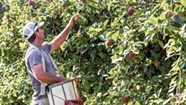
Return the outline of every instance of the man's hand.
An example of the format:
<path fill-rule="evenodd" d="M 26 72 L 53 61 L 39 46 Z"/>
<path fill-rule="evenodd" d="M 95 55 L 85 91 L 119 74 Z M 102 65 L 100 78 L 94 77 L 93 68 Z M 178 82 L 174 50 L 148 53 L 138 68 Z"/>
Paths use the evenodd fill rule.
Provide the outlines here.
<path fill-rule="evenodd" d="M 70 20 L 69 24 L 72 28 L 76 23 L 77 25 L 77 23 L 79 19 L 80 18 L 81 18 L 79 14 L 76 14 L 72 16 Z"/>
<path fill-rule="evenodd" d="M 56 76 L 60 78 L 61 82 L 66 80 L 66 78 L 61 74 L 57 74 Z"/>

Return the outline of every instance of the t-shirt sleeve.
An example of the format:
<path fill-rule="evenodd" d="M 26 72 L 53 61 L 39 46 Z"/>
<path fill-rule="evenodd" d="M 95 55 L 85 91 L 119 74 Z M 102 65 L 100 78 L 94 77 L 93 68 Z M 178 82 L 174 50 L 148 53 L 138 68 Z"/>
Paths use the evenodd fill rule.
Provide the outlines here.
<path fill-rule="evenodd" d="M 43 46 L 45 51 L 46 51 L 50 53 L 51 48 L 51 44 L 44 44 Z"/>
<path fill-rule="evenodd" d="M 30 66 L 31 67 L 37 64 L 42 64 L 42 57 L 39 51 L 35 50 L 30 54 L 30 55 L 28 59 L 28 63 Z"/>

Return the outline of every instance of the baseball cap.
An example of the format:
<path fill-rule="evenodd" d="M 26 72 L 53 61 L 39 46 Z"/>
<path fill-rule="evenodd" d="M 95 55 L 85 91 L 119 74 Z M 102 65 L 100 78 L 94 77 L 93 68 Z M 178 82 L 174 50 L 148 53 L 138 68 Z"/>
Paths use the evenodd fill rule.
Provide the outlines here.
<path fill-rule="evenodd" d="M 34 33 L 35 31 L 36 33 L 36 30 L 44 25 L 44 22 L 39 23 L 35 22 L 29 22 L 24 26 L 23 31 L 23 35 L 27 38 L 25 39 L 29 39 Z"/>

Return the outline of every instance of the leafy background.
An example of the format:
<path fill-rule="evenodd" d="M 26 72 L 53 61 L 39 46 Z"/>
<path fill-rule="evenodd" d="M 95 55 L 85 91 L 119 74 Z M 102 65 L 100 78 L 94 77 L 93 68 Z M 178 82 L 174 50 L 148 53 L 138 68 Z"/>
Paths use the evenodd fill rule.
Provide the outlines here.
<path fill-rule="evenodd" d="M 78 74 L 80 76 L 78 88 L 83 96 L 84 104 L 87 105 L 120 105 L 124 104 L 133 105 L 166 105 L 185 104 L 186 98 L 186 43 L 185 21 L 186 17 L 186 0 L 86 0 L 66 0 L 62 1 L 54 0 L 32 0 L 35 4 L 31 5 L 25 0 L 1 0 L 2 8 L 0 5 L 0 79 L 0 104 L 7 105 L 13 104 L 28 105 L 31 101 L 31 96 L 33 92 L 29 80 L 24 63 L 24 53 L 28 46 L 28 42 L 24 40 L 22 33 L 22 29 L 25 23 L 30 21 L 45 22 L 45 33 L 47 37 L 45 42 L 49 42 L 60 32 L 64 29 L 70 18 L 74 14 L 79 13 L 82 17 L 77 24 L 73 28 L 67 39 L 61 47 L 56 51 L 52 55 L 59 69 L 67 78 Z M 128 16 L 127 13 L 128 8 L 132 8 L 134 12 L 133 16 Z M 62 2 L 67 3 L 67 8 L 62 8 Z M 106 45 L 108 40 L 113 41 L 111 46 Z M 179 15 L 177 18 L 174 18 L 175 13 Z M 135 56 L 131 58 L 131 52 Z M 171 11 L 167 15 L 167 10 Z"/>

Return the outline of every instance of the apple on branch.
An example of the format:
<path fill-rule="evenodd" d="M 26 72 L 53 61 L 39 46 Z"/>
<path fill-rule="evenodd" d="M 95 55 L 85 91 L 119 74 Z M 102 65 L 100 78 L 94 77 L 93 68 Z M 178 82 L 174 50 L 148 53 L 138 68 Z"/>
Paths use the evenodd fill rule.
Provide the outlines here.
<path fill-rule="evenodd" d="M 131 8 L 129 8 L 127 12 L 128 17 L 129 16 L 132 16 L 134 12 L 135 11 Z"/>
<path fill-rule="evenodd" d="M 64 9 L 68 7 L 66 3 L 66 2 L 63 1 L 62 4 L 62 8 L 64 8 Z"/>
<path fill-rule="evenodd" d="M 129 97 L 124 97 L 122 100 L 123 103 L 128 103 L 129 101 Z"/>
<path fill-rule="evenodd" d="M 28 4 L 29 2 L 29 5 L 33 6 L 35 3 L 33 0 L 29 0 Z"/>
<path fill-rule="evenodd" d="M 134 57 L 135 59 L 136 54 L 134 52 L 130 51 L 129 53 L 129 57 L 133 59 Z"/>
<path fill-rule="evenodd" d="M 0 10 L 3 6 L 2 2 L 1 1 L 0 4 Z"/>
<path fill-rule="evenodd" d="M 106 45 L 109 47 L 113 44 L 111 39 L 110 39 L 106 41 Z"/>
<path fill-rule="evenodd" d="M 6 16 L 7 19 L 10 19 L 10 15 L 8 13 Z"/>
<path fill-rule="evenodd" d="M 158 68 L 161 64 L 161 62 L 157 60 L 154 62 L 155 67 L 157 67 Z"/>

